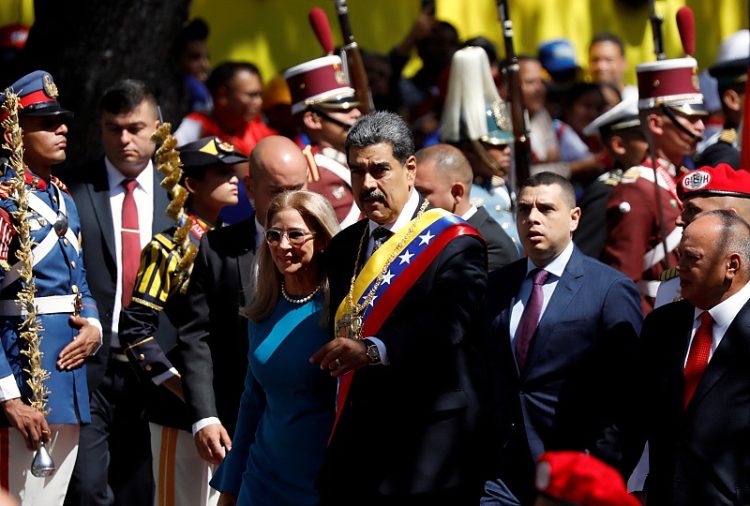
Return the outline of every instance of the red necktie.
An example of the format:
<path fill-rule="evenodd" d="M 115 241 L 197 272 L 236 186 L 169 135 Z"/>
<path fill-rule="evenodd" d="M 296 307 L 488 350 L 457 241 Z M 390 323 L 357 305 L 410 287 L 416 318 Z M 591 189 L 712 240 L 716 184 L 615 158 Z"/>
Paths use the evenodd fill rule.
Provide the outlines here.
<path fill-rule="evenodd" d="M 121 244 L 122 248 L 122 289 L 121 302 L 123 308 L 127 307 L 132 297 L 133 287 L 139 266 L 141 249 L 140 244 L 138 213 L 134 197 L 134 191 L 138 184 L 136 180 L 132 179 L 125 179 L 122 183 L 125 189 L 125 195 L 123 203 L 122 212 Z"/>
<path fill-rule="evenodd" d="M 713 319 L 708 311 L 704 311 L 700 316 L 701 323 L 692 341 L 684 371 L 684 393 L 683 408 L 686 409 L 695 391 L 708 363 L 712 344 L 712 333 Z"/>
<path fill-rule="evenodd" d="M 532 271 L 533 277 L 533 281 L 532 292 L 525 306 L 518 326 L 516 331 L 515 344 L 516 356 L 519 370 L 523 370 L 532 338 L 538 326 L 544 298 L 542 285 L 546 282 L 549 272 L 541 269 L 536 269 Z"/>

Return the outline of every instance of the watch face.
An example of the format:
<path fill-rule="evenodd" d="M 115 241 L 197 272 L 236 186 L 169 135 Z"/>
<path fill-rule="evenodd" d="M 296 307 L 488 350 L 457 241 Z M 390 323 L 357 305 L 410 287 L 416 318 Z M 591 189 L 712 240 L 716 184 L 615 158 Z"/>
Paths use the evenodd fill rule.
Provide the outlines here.
<path fill-rule="evenodd" d="M 375 344 L 371 344 L 367 346 L 366 353 L 371 363 L 376 363 L 380 362 L 380 357 L 378 349 L 376 345 Z"/>

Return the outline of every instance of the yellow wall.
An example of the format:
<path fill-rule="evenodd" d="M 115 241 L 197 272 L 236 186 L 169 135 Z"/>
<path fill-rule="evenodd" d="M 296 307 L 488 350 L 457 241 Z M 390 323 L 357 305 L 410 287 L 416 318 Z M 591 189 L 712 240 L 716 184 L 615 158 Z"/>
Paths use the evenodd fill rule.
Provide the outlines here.
<path fill-rule="evenodd" d="M 10 24 L 21 23 L 31 25 L 33 22 L 34 17 L 33 0 L 0 0 L 0 26 Z"/>
<path fill-rule="evenodd" d="M 212 29 L 210 47 L 214 63 L 229 58 L 245 58 L 257 62 L 267 76 L 297 63 L 322 54 L 307 21 L 307 13 L 311 7 L 318 5 L 327 10 L 336 42 L 341 40 L 332 0 L 245 0 L 241 1 L 193 0 L 192 15 L 205 17 Z M 586 65 L 588 41 L 594 33 L 601 30 L 613 31 L 624 39 L 630 64 L 628 81 L 635 82 L 634 68 L 637 63 L 654 60 L 651 31 L 647 21 L 648 8 L 633 10 L 623 6 L 616 0 L 509 0 L 515 31 L 516 50 L 535 55 L 538 42 L 566 35 L 577 47 L 580 62 Z M 683 56 L 676 27 L 675 14 L 680 7 L 687 4 L 693 9 L 696 19 L 697 56 L 701 69 L 712 63 L 721 39 L 747 25 L 747 5 L 745 0 L 656 0 L 656 9 L 664 18 L 665 49 L 668 57 Z M 385 53 L 406 34 L 419 8 L 419 0 L 348 0 L 353 30 L 361 46 Z M 495 0 L 437 0 L 437 16 L 455 24 L 462 38 L 484 35 L 502 46 Z"/>
<path fill-rule="evenodd" d="M 193 0 L 191 15 L 204 17 L 212 27 L 209 45 L 214 63 L 229 59 L 247 59 L 258 63 L 267 78 L 285 68 L 323 54 L 306 20 L 309 9 L 316 5 L 324 8 L 328 14 L 336 44 L 342 41 L 332 0 Z M 653 60 L 651 31 L 647 21 L 648 9 L 631 10 L 623 6 L 616 0 L 509 0 L 515 29 L 515 43 L 518 52 L 534 54 L 539 42 L 561 36 L 569 37 L 576 46 L 580 62 L 585 65 L 587 45 L 592 34 L 601 29 L 619 34 L 626 43 L 630 64 L 629 81 L 634 82 L 634 65 L 640 62 Z M 682 56 L 674 16 L 679 7 L 687 4 L 693 9 L 696 19 L 697 56 L 701 69 L 711 64 L 721 39 L 748 24 L 746 0 L 656 0 L 657 11 L 664 16 L 664 35 L 667 57 Z M 419 0 L 348 0 L 354 34 L 362 47 L 385 53 L 406 34 L 419 8 Z M 437 16 L 455 24 L 462 38 L 483 35 L 492 39 L 502 47 L 495 0 L 437 0 Z M 33 17 L 33 0 L 0 0 L 0 24 L 22 21 L 31 24 Z"/>

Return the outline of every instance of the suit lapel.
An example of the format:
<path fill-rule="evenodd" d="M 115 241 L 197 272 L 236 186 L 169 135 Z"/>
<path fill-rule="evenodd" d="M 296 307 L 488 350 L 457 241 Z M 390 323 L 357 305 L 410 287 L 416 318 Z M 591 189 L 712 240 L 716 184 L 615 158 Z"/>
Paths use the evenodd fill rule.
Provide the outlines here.
<path fill-rule="evenodd" d="M 563 320 L 569 306 L 572 302 L 583 284 L 584 271 L 582 263 L 582 253 L 576 248 L 570 258 L 541 318 L 535 334 L 531 342 L 526 363 L 523 374 L 527 378 L 533 371 L 536 358 L 544 347 L 548 345 L 550 340 L 554 338 L 554 327 L 559 321 Z"/>
<path fill-rule="evenodd" d="M 740 311 L 730 325 L 710 360 L 688 406 L 688 411 L 694 410 L 728 370 L 730 364 L 740 352 L 736 348 L 748 333 L 748 327 L 750 327 L 750 302 L 747 302 Z M 687 348 L 681 358 L 685 357 L 687 353 Z"/>
<path fill-rule="evenodd" d="M 527 260 L 524 258 L 497 272 L 503 275 L 502 293 L 488 295 L 494 299 L 488 308 L 489 314 L 498 314 L 491 323 L 489 334 L 493 342 L 497 341 L 500 348 L 509 358 L 509 362 L 504 363 L 502 367 L 513 367 L 518 375 L 518 371 L 515 359 L 515 353 L 511 342 L 510 329 L 510 317 L 519 291 L 526 276 Z M 492 274 L 492 278 L 497 278 L 496 274 Z"/>
<path fill-rule="evenodd" d="M 85 185 L 86 190 L 90 198 L 93 210 L 99 225 L 107 251 L 114 263 L 116 258 L 113 219 L 111 209 L 109 189 L 106 169 L 103 158 L 97 170 L 93 171 L 92 185 Z"/>

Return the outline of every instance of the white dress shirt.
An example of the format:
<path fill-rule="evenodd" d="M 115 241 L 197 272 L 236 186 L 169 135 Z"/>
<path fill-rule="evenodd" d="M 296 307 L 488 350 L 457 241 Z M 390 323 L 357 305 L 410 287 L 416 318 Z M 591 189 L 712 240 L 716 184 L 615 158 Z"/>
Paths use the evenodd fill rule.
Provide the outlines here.
<path fill-rule="evenodd" d="M 518 295 L 514 298 L 510 320 L 510 329 L 511 343 L 515 340 L 516 333 L 525 305 L 531 296 L 533 281 L 528 274 L 535 269 L 543 269 L 550 273 L 542 288 L 543 292 L 543 303 L 539 318 L 541 319 L 545 311 L 557 285 L 572 255 L 574 248 L 574 243 L 571 241 L 566 247 L 554 260 L 544 267 L 540 267 L 535 265 L 530 258 L 527 258 L 527 274 L 520 288 Z"/>
<path fill-rule="evenodd" d="M 730 325 L 744 305 L 750 300 L 750 283 L 748 283 L 737 292 L 722 302 L 710 309 L 708 311 L 714 321 L 712 332 L 712 343 L 709 358 L 710 361 L 715 351 L 719 345 Z M 686 366 L 688 354 L 697 330 L 700 325 L 700 316 L 705 311 L 695 307 L 694 314 L 694 319 L 689 343 L 684 363 Z"/>
<path fill-rule="evenodd" d="M 116 276 L 116 288 L 112 318 L 112 337 L 111 346 L 119 349 L 118 328 L 121 308 L 122 288 L 122 243 L 121 239 L 122 225 L 122 210 L 125 194 L 125 189 L 122 183 L 126 178 L 105 156 L 105 164 L 109 188 L 109 197 L 114 233 L 114 241 L 117 271 Z M 155 210 L 153 205 L 154 197 L 154 167 L 150 160 L 145 169 L 135 178 L 138 184 L 134 191 L 134 199 L 138 210 L 139 234 L 141 249 L 147 245 L 153 236 L 152 223 L 154 212 L 164 212 L 164 210 Z"/>
<path fill-rule="evenodd" d="M 411 221 L 419 205 L 419 194 L 412 188 L 409 198 L 395 221 L 391 224 L 381 225 L 371 220 L 368 221 L 369 232 L 370 236 L 368 241 L 367 254 L 367 259 L 372 255 L 374 248 L 374 240 L 371 233 L 378 227 L 382 227 L 389 230 L 394 234 L 398 232 Z M 389 364 L 386 346 L 380 339 L 374 336 L 367 336 L 366 338 L 372 341 L 376 346 L 380 355 L 381 360 L 381 364 L 385 365 Z"/>
<path fill-rule="evenodd" d="M 472 204 L 471 206 L 461 217 L 463 220 L 468 221 L 471 217 L 477 213 L 478 209 L 475 205 Z"/>

